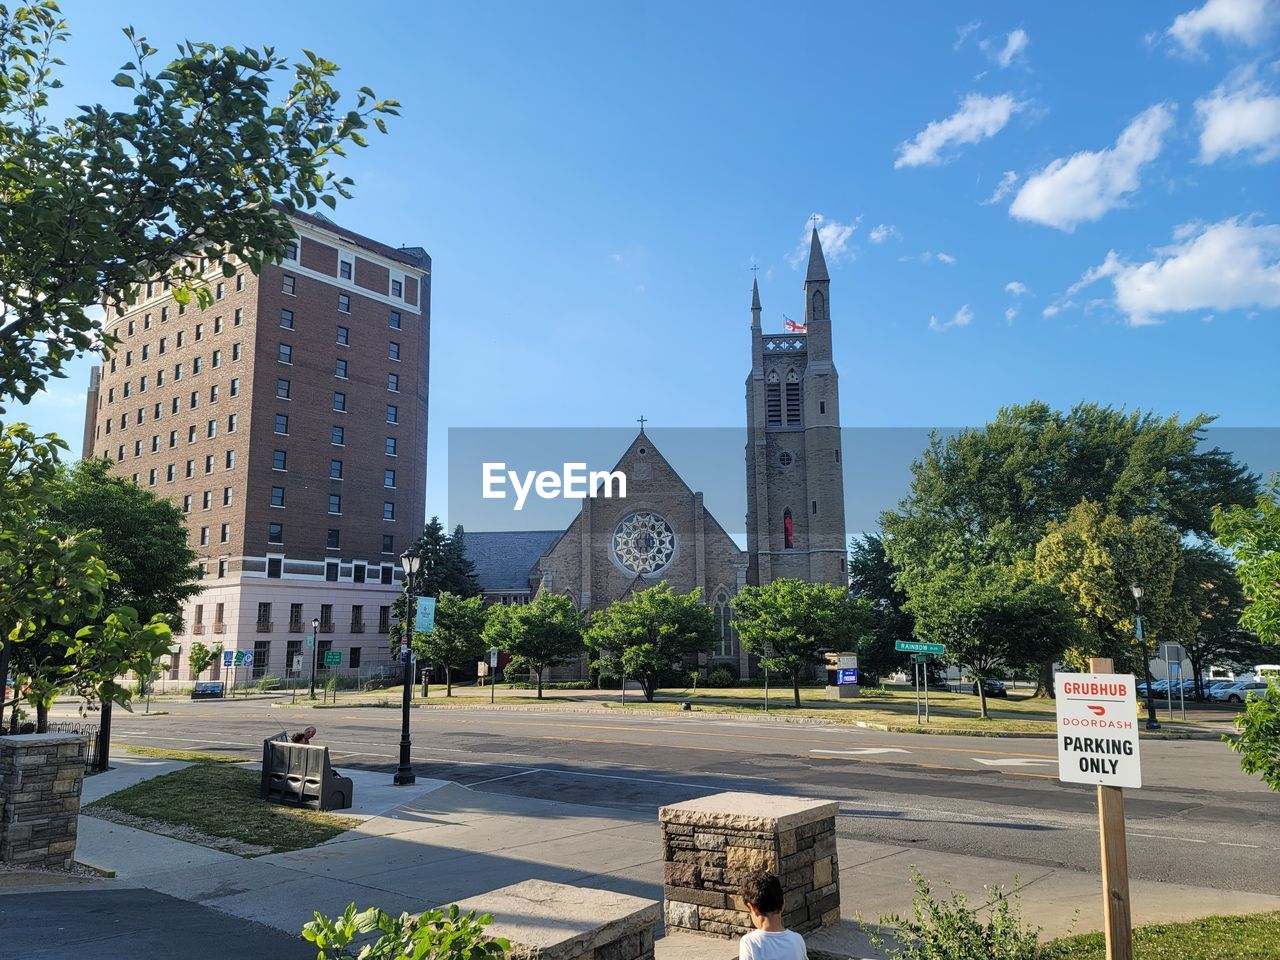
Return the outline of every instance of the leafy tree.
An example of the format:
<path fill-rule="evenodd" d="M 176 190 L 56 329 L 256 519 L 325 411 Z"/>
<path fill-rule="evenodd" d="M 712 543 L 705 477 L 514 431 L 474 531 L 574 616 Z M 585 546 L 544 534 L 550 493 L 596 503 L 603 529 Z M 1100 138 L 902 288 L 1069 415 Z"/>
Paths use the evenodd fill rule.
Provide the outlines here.
<path fill-rule="evenodd" d="M 414 581 L 414 593 L 420 597 L 438 597 L 445 593 L 466 598 L 480 596 L 482 591 L 474 577 L 473 564 L 465 556 L 460 525 L 452 536 L 446 533 L 438 517 L 432 517 L 427 523 L 417 541 L 406 552 L 420 559 L 419 569 Z M 402 624 L 406 620 L 406 599 L 403 593 L 393 603 L 392 614 L 395 620 L 389 632 L 389 639 L 394 650 L 399 648 Z"/>
<path fill-rule="evenodd" d="M 862 636 L 867 603 L 850 599 L 846 591 L 831 585 L 783 578 L 764 586 L 745 586 L 732 601 L 736 628 L 745 647 L 766 662 L 768 667 L 791 678 L 795 708 L 800 707 L 800 681 L 805 672 L 824 663 L 824 653 L 857 647 Z"/>
<path fill-rule="evenodd" d="M 663 683 L 685 675 L 685 659 L 711 653 L 715 638 L 715 623 L 713 611 L 703 602 L 700 588 L 686 594 L 674 593 L 664 580 L 656 586 L 635 592 L 593 615 L 586 633 L 586 643 L 598 656 L 601 675 L 633 679 L 639 682 L 646 700 L 652 702 L 657 689 Z"/>
<path fill-rule="evenodd" d="M 466 598 L 444 591 L 437 596 L 434 629 L 429 633 L 414 632 L 413 645 L 420 661 L 445 668 L 447 697 L 452 695 L 452 671 L 479 660 L 485 650 L 484 637 L 485 613 L 482 596 Z"/>
<path fill-rule="evenodd" d="M 849 586 L 851 597 L 867 602 L 867 610 L 863 636 L 858 648 L 860 677 L 880 678 L 904 667 L 910 655 L 896 651 L 896 642 L 914 640 L 914 617 L 906 610 L 907 596 L 897 582 L 898 570 L 888 558 L 882 538 L 874 534 L 867 534 L 852 543 L 849 561 Z"/>
<path fill-rule="evenodd" d="M 1018 569 L 991 564 L 933 579 L 917 589 L 910 602 L 918 636 L 927 641 L 946 644 L 946 659 L 962 668 L 978 681 L 1002 668 L 1030 663 L 1045 655 L 1056 658 L 1073 635 L 1074 623 L 1070 610 L 1056 589 L 1039 583 Z M 979 681 L 979 717 L 988 717 L 985 687 Z"/>
<path fill-rule="evenodd" d="M 1176 601 L 1187 605 L 1186 614 L 1192 629 L 1182 642 L 1194 676 L 1196 697 L 1204 699 L 1203 677 L 1212 665 L 1224 663 L 1238 665 L 1258 660 L 1260 644 L 1255 636 L 1243 628 L 1241 621 L 1246 604 L 1234 563 L 1211 545 L 1184 546 L 1174 591 Z"/>
<path fill-rule="evenodd" d="M 882 516 L 886 553 L 899 570 L 898 581 L 909 597 L 931 589 L 930 582 L 987 565 L 1003 568 L 1032 561 L 1050 522 L 1063 520 L 1084 499 L 1126 520 L 1150 515 L 1183 535 L 1208 535 L 1216 505 L 1250 503 L 1257 496 L 1257 478 L 1219 448 L 1204 448 L 1204 432 L 1214 419 L 1204 414 L 1186 421 L 1139 412 L 1130 413 L 1092 404 L 1080 404 L 1066 413 L 1037 402 L 1002 408 L 985 427 L 946 436 L 936 435 L 912 467 L 912 487 L 897 509 Z M 1052 653 L 1047 650 L 1038 660 L 1042 691 L 1052 693 Z"/>
<path fill-rule="evenodd" d="M 1241 769 L 1248 774 L 1260 774 L 1264 782 L 1275 791 L 1280 791 L 1280 682 L 1273 678 L 1268 681 L 1268 687 L 1263 695 L 1249 694 L 1244 712 L 1234 720 L 1240 732 L 1237 736 L 1224 735 L 1224 739 L 1232 749 L 1241 755 Z"/>
<path fill-rule="evenodd" d="M 1152 516 L 1140 516 L 1129 521 L 1115 514 L 1107 514 L 1099 504 L 1082 502 L 1061 522 L 1051 522 L 1036 552 L 1034 567 L 1038 579 L 1059 589 L 1072 605 L 1079 622 L 1081 643 L 1071 649 L 1069 659 L 1083 669 L 1091 656 L 1112 657 L 1123 669 L 1137 672 L 1142 663 L 1142 652 L 1137 643 L 1134 599 L 1130 586 L 1136 583 L 1144 588 L 1143 610 L 1147 641 L 1154 644 L 1157 637 L 1186 638 L 1193 626 L 1188 603 L 1175 601 L 1174 588 L 1183 555 L 1178 532 Z"/>
<path fill-rule="evenodd" d="M 193 677 L 197 678 L 221 656 L 222 649 L 221 644 L 215 644 L 211 647 L 206 645 L 202 642 L 196 641 L 191 646 L 188 656 L 190 668 Z"/>
<path fill-rule="evenodd" d="M 332 82 L 339 67 L 309 51 L 294 65 L 272 48 L 234 48 L 187 42 L 167 64 L 156 63 L 157 51 L 129 27 L 124 31 L 133 55 L 111 82 L 130 98 L 124 110 L 89 104 L 65 119 L 48 117 L 49 91 L 60 86 L 58 50 L 70 34 L 54 1 L 40 0 L 19 7 L 0 6 L 0 254 L 0 400 L 12 396 L 25 403 L 79 351 L 114 346 L 91 307 L 106 298 L 110 309 L 121 310 L 136 298 L 138 285 L 163 272 L 169 276 L 181 301 L 213 302 L 206 284 L 205 262 L 231 276 L 240 261 L 255 270 L 280 256 L 293 233 L 285 213 L 349 196 L 350 179 L 338 177 L 329 164 L 350 145 L 363 146 L 370 123 L 385 132 L 385 116 L 397 114 L 395 100 L 379 100 L 365 87 L 349 105 Z"/>
<path fill-rule="evenodd" d="M 578 657 L 584 649 L 584 618 L 568 597 L 556 594 L 542 593 L 530 604 L 519 606 L 494 605 L 488 608 L 484 632 L 485 645 L 491 648 L 504 650 L 511 655 L 508 672 L 529 670 L 536 673 L 538 699 L 542 698 L 545 671 L 556 664 Z"/>
<path fill-rule="evenodd" d="M 1265 643 L 1280 643 L 1280 474 L 1276 474 L 1253 503 L 1221 507 L 1215 511 L 1213 524 L 1218 543 L 1231 551 L 1237 563 L 1238 576 L 1248 603 L 1242 618 L 1243 625 Z"/>

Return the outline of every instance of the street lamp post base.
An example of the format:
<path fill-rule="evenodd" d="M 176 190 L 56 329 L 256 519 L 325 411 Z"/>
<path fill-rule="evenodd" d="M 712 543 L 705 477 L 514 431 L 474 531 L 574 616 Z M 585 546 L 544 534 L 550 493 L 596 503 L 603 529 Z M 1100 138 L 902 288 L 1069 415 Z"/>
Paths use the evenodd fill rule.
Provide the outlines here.
<path fill-rule="evenodd" d="M 416 781 L 415 774 L 411 771 L 397 771 L 394 777 L 393 784 L 399 786 L 406 785 L 413 785 Z"/>

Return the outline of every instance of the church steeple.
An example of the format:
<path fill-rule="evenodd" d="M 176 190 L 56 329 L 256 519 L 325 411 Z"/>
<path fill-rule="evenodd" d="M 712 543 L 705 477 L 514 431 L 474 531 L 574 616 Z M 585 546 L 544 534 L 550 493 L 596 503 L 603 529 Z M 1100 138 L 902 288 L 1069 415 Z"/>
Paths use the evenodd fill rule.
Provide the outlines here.
<path fill-rule="evenodd" d="M 758 282 L 753 276 L 753 286 L 751 310 L 752 316 L 752 330 L 758 333 L 761 329 L 761 310 L 762 310 L 758 286 Z"/>
<path fill-rule="evenodd" d="M 813 282 L 825 282 L 830 280 L 821 243 L 816 226 L 812 229 L 811 243 L 806 280 L 806 284 Z"/>
<path fill-rule="evenodd" d="M 806 278 L 804 283 L 805 305 L 805 320 L 807 331 L 807 348 L 810 362 L 831 362 L 830 279 L 818 231 L 816 224 L 811 235 L 811 245 Z"/>

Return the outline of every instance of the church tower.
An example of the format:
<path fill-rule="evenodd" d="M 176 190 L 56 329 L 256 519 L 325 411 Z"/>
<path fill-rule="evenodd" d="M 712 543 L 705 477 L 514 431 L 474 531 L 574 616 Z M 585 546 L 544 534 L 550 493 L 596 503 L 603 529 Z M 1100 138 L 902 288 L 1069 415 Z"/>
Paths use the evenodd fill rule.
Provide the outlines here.
<path fill-rule="evenodd" d="M 752 370 L 746 384 L 747 430 L 746 462 L 748 583 L 760 586 L 784 577 L 842 585 L 847 584 L 845 528 L 838 388 L 838 376 L 833 362 L 830 305 L 830 280 L 818 234 L 814 228 L 804 287 L 806 332 L 763 333 L 758 284 L 753 282 L 751 313 Z"/>

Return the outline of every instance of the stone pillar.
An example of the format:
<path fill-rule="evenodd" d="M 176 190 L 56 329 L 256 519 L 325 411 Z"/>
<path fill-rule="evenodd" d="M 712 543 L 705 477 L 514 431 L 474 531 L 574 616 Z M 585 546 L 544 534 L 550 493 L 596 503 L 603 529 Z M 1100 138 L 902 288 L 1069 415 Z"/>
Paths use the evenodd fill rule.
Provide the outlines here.
<path fill-rule="evenodd" d="M 493 923 L 486 928 L 487 936 L 509 940 L 508 960 L 653 960 L 656 926 L 659 915 L 659 903 L 632 896 L 538 880 L 528 880 L 465 900 L 457 905 L 462 913 L 492 914 Z"/>
<path fill-rule="evenodd" d="M 17 736 L 0 736 L 0 861 L 16 865 L 61 868 L 69 868 L 74 857 L 87 739 L 81 735 L 49 733 Z"/>
<path fill-rule="evenodd" d="M 803 933 L 837 922 L 840 915 L 839 876 L 835 832 L 838 803 L 813 799 L 733 792 L 706 796 L 659 809 L 664 859 L 665 926 L 668 933 L 683 930 L 724 937 L 738 936 L 752 930 L 749 913 L 739 895 L 744 874 L 761 869 L 779 875 L 785 894 L 783 918 L 786 927 Z"/>

